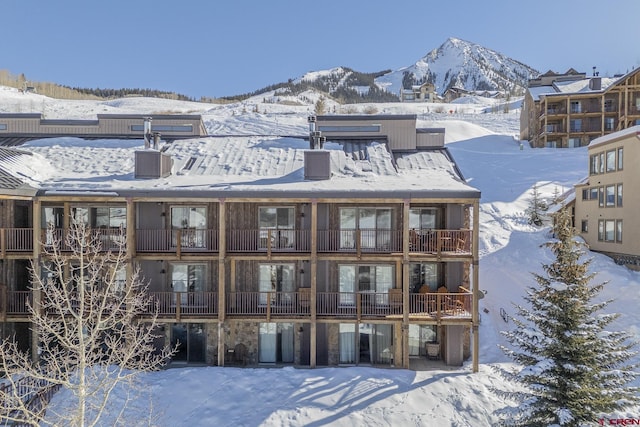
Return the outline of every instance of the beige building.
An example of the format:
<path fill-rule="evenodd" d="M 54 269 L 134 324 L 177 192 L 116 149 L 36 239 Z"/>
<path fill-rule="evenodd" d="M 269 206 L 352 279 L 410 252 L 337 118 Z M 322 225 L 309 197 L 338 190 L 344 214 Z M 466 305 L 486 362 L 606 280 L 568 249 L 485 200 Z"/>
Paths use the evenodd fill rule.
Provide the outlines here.
<path fill-rule="evenodd" d="M 45 263 L 40 244 L 46 243 L 47 227 L 53 225 L 61 237 L 67 233 L 72 218 L 80 218 L 100 235 L 106 251 L 120 229 L 126 230 L 128 259 L 142 270 L 164 326 L 164 344 L 180 344 L 172 363 L 319 366 L 345 366 L 352 365 L 413 367 L 414 362 L 432 358 L 438 363 L 457 366 L 470 357 L 477 372 L 479 359 L 478 268 L 479 191 L 467 184 L 444 144 L 444 130 L 415 129 L 416 116 L 329 116 L 311 117 L 309 139 L 270 137 L 228 137 L 179 140 L 156 149 L 142 147 L 114 149 L 86 140 L 86 147 L 60 145 L 46 159 L 56 171 L 50 178 L 26 181 L 34 153 L 49 154 L 42 143 L 0 150 L 0 324 L 4 336 L 15 333 L 23 349 L 37 349 L 37 338 L 30 333 L 27 303 L 35 297 L 29 289 L 29 265 Z M 93 153 L 81 166 L 70 161 L 80 149 Z M 116 174 L 99 163 L 109 157 L 119 166 Z M 87 179 L 86 170 L 97 171 Z"/>
<path fill-rule="evenodd" d="M 640 177 L 636 168 L 640 161 L 640 126 L 636 126 L 595 139 L 588 147 L 589 157 L 589 177 L 575 186 L 575 226 L 592 250 L 610 255 L 620 263 L 632 266 L 640 266 L 640 218 L 637 214 L 640 210 L 640 196 L 635 190 L 640 184 Z"/>
<path fill-rule="evenodd" d="M 520 119 L 520 139 L 529 141 L 532 147 L 567 148 L 586 146 L 593 140 L 601 136 L 633 126 L 640 123 L 640 69 L 633 70 L 625 75 L 611 78 L 601 77 L 594 70 L 594 75 L 590 77 L 571 69 L 563 74 L 557 74 L 550 71 L 530 81 L 523 103 Z"/>
<path fill-rule="evenodd" d="M 401 89 L 400 96 L 400 100 L 403 102 L 438 102 L 439 98 L 436 91 L 435 85 L 431 83 L 424 83 L 420 85 L 414 85 L 409 89 Z"/>

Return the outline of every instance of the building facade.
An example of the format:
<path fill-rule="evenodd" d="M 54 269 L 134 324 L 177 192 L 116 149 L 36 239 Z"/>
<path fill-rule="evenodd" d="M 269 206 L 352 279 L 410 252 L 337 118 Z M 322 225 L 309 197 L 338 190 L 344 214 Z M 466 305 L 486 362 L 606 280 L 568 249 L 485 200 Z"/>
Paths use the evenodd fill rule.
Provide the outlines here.
<path fill-rule="evenodd" d="M 443 143 L 443 130 L 416 130 L 416 116 L 324 116 L 313 118 L 309 141 L 322 137 L 322 149 L 302 139 L 246 137 L 210 138 L 176 141 L 158 151 L 171 158 L 171 172 L 137 178 L 139 168 L 148 172 L 147 156 L 135 156 L 134 150 L 112 150 L 110 157 L 123 156 L 120 165 L 133 164 L 115 178 L 109 173 L 89 179 L 63 159 L 65 147 L 50 160 L 57 170 L 56 177 L 28 183 L 15 179 L 15 171 L 27 167 L 29 156 L 50 151 L 27 144 L 18 150 L 5 148 L 0 156 L 2 215 L 0 234 L 0 318 L 4 335 L 15 333 L 23 348 L 37 349 L 37 338 L 30 333 L 27 303 L 35 297 L 29 290 L 29 265 L 43 263 L 41 247 L 51 226 L 63 237 L 76 217 L 101 235 L 106 251 L 120 228 L 125 230 L 127 257 L 132 263 L 122 274 L 125 278 L 134 266 L 140 267 L 164 326 L 164 344 L 180 344 L 172 363 L 320 366 L 361 365 L 410 367 L 411 359 L 432 356 L 451 366 L 472 358 L 475 371 L 478 367 L 478 253 L 479 191 L 467 185 Z"/>
<path fill-rule="evenodd" d="M 575 226 L 592 250 L 604 253 L 611 256 L 620 263 L 635 268 L 640 268 L 640 222 L 636 214 L 640 208 L 640 198 L 634 190 L 640 181 L 635 166 L 640 160 L 640 126 L 635 126 L 596 139 L 588 146 L 589 158 L 589 174 L 587 179 L 575 186 Z"/>
<path fill-rule="evenodd" d="M 594 139 L 635 125 L 640 123 L 640 69 L 633 70 L 625 75 L 612 78 L 600 77 L 594 70 L 594 75 L 590 77 L 571 69 L 563 74 L 557 74 L 550 71 L 530 81 L 523 103 L 520 120 L 520 139 L 529 141 L 532 147 L 567 148 L 586 146 Z"/>

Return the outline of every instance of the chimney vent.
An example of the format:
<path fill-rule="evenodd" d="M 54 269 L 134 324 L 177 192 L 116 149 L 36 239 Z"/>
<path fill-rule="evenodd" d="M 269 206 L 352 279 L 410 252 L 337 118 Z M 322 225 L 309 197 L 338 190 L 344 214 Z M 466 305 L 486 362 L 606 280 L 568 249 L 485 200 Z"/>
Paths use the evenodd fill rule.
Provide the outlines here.
<path fill-rule="evenodd" d="M 326 180 L 331 178 L 331 165 L 330 152 L 323 150 L 309 150 L 304 152 L 304 178 L 308 180 Z"/>
<path fill-rule="evenodd" d="M 135 152 L 135 178 L 146 178 L 150 179 L 157 178 L 163 178 L 171 175 L 172 163 L 171 155 L 154 150 L 141 150 Z"/>

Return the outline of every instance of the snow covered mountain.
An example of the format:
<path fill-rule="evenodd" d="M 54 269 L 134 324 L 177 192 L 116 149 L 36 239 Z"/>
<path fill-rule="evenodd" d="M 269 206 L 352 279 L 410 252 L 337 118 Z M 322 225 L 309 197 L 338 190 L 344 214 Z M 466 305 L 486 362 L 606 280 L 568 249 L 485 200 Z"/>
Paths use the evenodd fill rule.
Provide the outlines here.
<path fill-rule="evenodd" d="M 414 64 L 386 74 L 375 79 L 375 83 L 380 87 L 391 93 L 399 94 L 401 87 L 409 88 L 414 84 L 429 82 L 435 84 L 436 91 L 442 96 L 449 87 L 456 87 L 468 90 L 499 90 L 512 92 L 521 92 L 526 88 L 528 79 L 536 77 L 539 72 L 522 63 L 497 52 L 473 43 L 455 38 L 449 38 L 439 47 L 433 50 Z"/>

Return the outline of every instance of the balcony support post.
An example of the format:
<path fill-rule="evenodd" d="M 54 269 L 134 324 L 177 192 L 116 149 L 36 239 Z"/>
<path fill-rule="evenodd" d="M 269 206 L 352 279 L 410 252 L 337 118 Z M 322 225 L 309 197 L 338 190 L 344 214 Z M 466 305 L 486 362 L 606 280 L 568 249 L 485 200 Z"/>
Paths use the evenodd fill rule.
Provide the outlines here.
<path fill-rule="evenodd" d="M 310 268 L 310 285 L 311 289 L 310 294 L 310 315 L 311 319 L 310 330 L 310 367 L 315 369 L 317 362 L 317 358 L 316 356 L 317 350 L 317 271 L 318 229 L 318 222 L 317 201 L 313 198 L 311 201 L 311 236 L 310 247 L 311 251 Z"/>
<path fill-rule="evenodd" d="M 218 279 L 218 353 L 217 358 L 219 366 L 224 366 L 226 337 L 225 330 L 225 317 L 226 313 L 225 309 L 226 295 L 225 271 L 226 249 L 226 213 L 225 198 L 219 198 L 219 219 L 218 223 L 219 237 Z"/>

